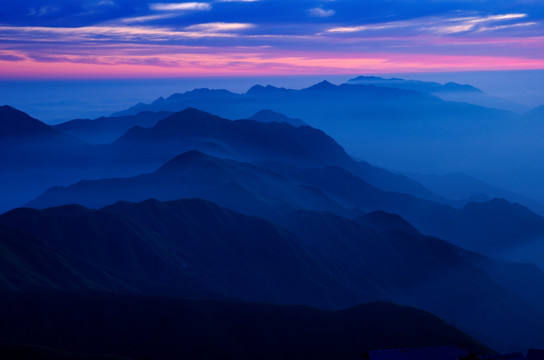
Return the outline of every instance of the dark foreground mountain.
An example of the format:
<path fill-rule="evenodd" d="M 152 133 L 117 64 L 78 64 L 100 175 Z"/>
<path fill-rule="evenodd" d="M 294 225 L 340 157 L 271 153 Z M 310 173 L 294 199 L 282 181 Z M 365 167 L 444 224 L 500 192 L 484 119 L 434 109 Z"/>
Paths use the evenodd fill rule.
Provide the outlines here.
<path fill-rule="evenodd" d="M 2 288 L 23 289 L 36 286 L 63 289 L 98 289 L 124 293 L 140 293 L 213 298 L 231 298 L 280 304 L 302 304 L 331 309 L 343 308 L 374 300 L 392 301 L 429 310 L 498 349 L 516 349 L 540 345 L 542 304 L 537 289 L 544 288 L 542 273 L 534 269 L 516 268 L 516 276 L 531 282 L 529 286 L 521 287 L 507 279 L 501 281 L 500 274 L 508 273 L 511 269 L 437 239 L 423 236 L 399 218 L 382 213 L 365 216 L 361 221 L 353 221 L 330 213 L 299 211 L 286 216 L 279 225 L 260 218 L 244 216 L 202 200 L 187 200 L 168 202 L 151 200 L 140 203 L 120 203 L 98 210 L 69 206 L 40 210 L 18 209 L 0 216 L 0 222 L 13 240 L 1 242 L 8 261 L 2 263 Z"/>
<path fill-rule="evenodd" d="M 39 292 L 3 293 L 0 299 L 0 313 L 3 320 L 0 324 L 0 336 L 3 342 L 33 344 L 61 349 L 80 354 L 112 354 L 108 357 L 90 357 L 90 359 L 111 359 L 114 355 L 134 359 L 238 359 L 360 359 L 362 354 L 370 350 L 388 348 L 446 345 L 461 345 L 476 354 L 489 354 L 489 349 L 427 312 L 388 303 L 371 303 L 340 311 L 325 311 L 299 306 L 282 306 L 234 302 L 204 301 L 149 296 L 119 295 L 93 292 L 71 293 Z M 0 355 L 14 349 L 0 345 Z M 49 357 L 49 359 L 73 359 L 69 357 Z"/>
<path fill-rule="evenodd" d="M 146 127 L 153 127 L 158 121 L 163 119 L 172 114 L 171 112 L 159 111 L 161 112 L 142 112 L 131 116 L 109 117 L 102 117 L 95 119 L 77 119 L 54 125 L 51 127 L 61 132 L 71 135 L 91 144 L 106 144 L 114 141 L 131 128 L 135 126 Z"/>

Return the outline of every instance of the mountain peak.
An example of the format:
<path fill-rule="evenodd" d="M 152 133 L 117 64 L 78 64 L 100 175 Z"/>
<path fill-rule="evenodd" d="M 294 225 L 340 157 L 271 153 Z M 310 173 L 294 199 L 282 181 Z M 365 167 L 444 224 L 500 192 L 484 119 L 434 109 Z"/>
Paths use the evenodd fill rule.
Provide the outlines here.
<path fill-rule="evenodd" d="M 275 87 L 271 85 L 267 85 L 266 87 L 261 85 L 253 85 L 246 93 L 246 95 L 259 95 L 272 93 L 276 93 L 286 91 L 286 89 L 285 88 L 281 88 Z"/>
<path fill-rule="evenodd" d="M 337 88 L 337 86 L 333 84 L 326 80 L 324 80 L 306 89 L 307 90 L 328 90 Z"/>
<path fill-rule="evenodd" d="M 221 160 L 214 157 L 206 154 L 198 150 L 191 150 L 175 157 L 159 168 L 157 172 L 177 171 L 181 167 L 189 165 L 201 164 L 206 163 L 210 163 Z"/>

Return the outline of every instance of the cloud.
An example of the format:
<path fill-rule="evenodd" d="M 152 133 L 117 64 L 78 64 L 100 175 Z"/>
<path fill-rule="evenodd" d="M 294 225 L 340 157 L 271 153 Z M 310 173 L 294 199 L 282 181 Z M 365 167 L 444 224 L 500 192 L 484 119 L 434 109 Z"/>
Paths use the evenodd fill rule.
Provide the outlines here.
<path fill-rule="evenodd" d="M 49 6 L 45 5 L 47 6 L 42 6 L 36 9 L 37 8 L 31 8 L 28 14 L 28 15 L 33 16 L 46 16 L 55 13 L 59 11 L 59 8 L 54 6 Z"/>
<path fill-rule="evenodd" d="M 184 3 L 153 3 L 149 5 L 150 10 L 163 11 L 180 11 L 203 10 L 211 10 L 211 6 L 209 3 L 197 2 L 188 2 Z"/>
<path fill-rule="evenodd" d="M 231 31 L 235 31 L 248 29 L 254 27 L 254 24 L 242 23 L 229 23 L 217 22 L 215 23 L 210 23 L 198 24 L 187 27 L 183 30 L 190 31 L 215 32 Z"/>
<path fill-rule="evenodd" d="M 150 41 L 170 41 L 188 39 L 195 39 L 215 37 L 232 37 L 232 34 L 220 32 L 212 32 L 211 28 L 206 31 L 178 31 L 167 28 L 143 26 L 91 26 L 74 28 L 48 27 L 10 27 L 0 26 L 0 40 L 19 40 L 41 42 L 58 43 L 90 41 L 104 42 L 108 41 L 125 43 L 129 42 Z"/>
<path fill-rule="evenodd" d="M 396 22 L 394 23 L 386 23 L 375 25 L 348 26 L 346 27 L 336 27 L 325 30 L 330 33 L 349 33 L 365 31 L 372 31 L 388 29 L 404 27 L 411 25 L 405 22 Z"/>
<path fill-rule="evenodd" d="M 327 10 L 324 9 L 320 7 L 315 7 L 317 8 L 312 8 L 308 10 L 309 15 L 313 17 L 329 17 L 334 15 L 335 13 L 335 11 L 331 9 Z"/>
<path fill-rule="evenodd" d="M 527 14 L 515 14 L 492 15 L 488 16 L 482 16 L 478 17 L 476 16 L 460 18 L 446 19 L 442 25 L 429 28 L 439 33 L 448 34 L 452 34 L 477 30 L 482 31 L 489 30 L 493 27 L 486 27 L 485 24 L 526 18 Z"/>
<path fill-rule="evenodd" d="M 166 14 L 154 15 L 150 15 L 135 17 L 125 18 L 120 20 L 121 23 L 140 23 L 153 21 L 166 19 L 176 17 L 180 15 L 177 13 L 168 13 Z"/>
<path fill-rule="evenodd" d="M 398 21 L 355 26 L 342 26 L 330 28 L 325 31 L 328 33 L 351 33 L 369 31 L 394 30 L 405 29 L 404 35 L 409 35 L 409 33 L 431 33 L 443 35 L 455 34 L 474 31 L 485 31 L 496 30 L 514 27 L 527 26 L 537 24 L 533 22 L 513 23 L 491 26 L 487 24 L 509 22 L 525 18 L 527 14 L 516 13 L 508 14 L 480 16 L 454 17 L 453 18 L 445 16 L 438 17 L 436 16 L 419 18 L 403 21 Z"/>
<path fill-rule="evenodd" d="M 26 59 L 24 57 L 8 54 L 0 54 L 0 61 L 12 61 L 10 62 L 17 61 L 22 61 Z"/>

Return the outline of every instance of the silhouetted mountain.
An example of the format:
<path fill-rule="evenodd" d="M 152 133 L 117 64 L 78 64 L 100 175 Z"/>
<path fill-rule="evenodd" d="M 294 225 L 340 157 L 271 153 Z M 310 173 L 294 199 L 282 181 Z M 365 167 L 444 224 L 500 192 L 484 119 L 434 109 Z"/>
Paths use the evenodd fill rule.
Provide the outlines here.
<path fill-rule="evenodd" d="M 175 158 L 153 173 L 127 178 L 116 178 L 81 182 L 67 187 L 53 187 L 27 205 L 32 207 L 41 208 L 75 203 L 90 207 L 97 208 L 122 200 L 129 201 L 140 201 L 150 198 L 162 200 L 175 200 L 183 198 L 204 198 L 246 214 L 263 216 L 273 220 L 282 214 L 297 209 L 328 211 L 347 216 L 354 216 L 358 213 L 381 210 L 400 215 L 425 234 L 433 235 L 469 249 L 493 256 L 503 256 L 513 249 L 536 240 L 544 236 L 544 219 L 522 206 L 505 201 L 493 200 L 482 203 L 470 203 L 460 209 L 405 194 L 383 191 L 367 183 L 351 173 L 339 167 L 313 168 L 290 167 L 271 162 L 264 162 L 257 166 L 245 163 L 209 156 L 197 151 L 191 151 Z"/>
<path fill-rule="evenodd" d="M 39 245 L 65 257 L 75 258 L 93 266 L 89 269 L 70 267 L 66 271 L 70 274 L 81 272 L 82 284 L 60 283 L 56 279 L 71 278 L 52 266 L 40 269 L 40 282 L 20 276 L 21 280 L 8 288 L 21 288 L 38 285 L 59 288 L 88 288 L 97 283 L 110 291 L 123 292 L 131 291 L 149 293 L 214 298 L 226 297 L 283 304 L 304 304 L 328 308 L 340 308 L 378 299 L 402 303 L 427 309 L 501 349 L 512 349 L 521 344 L 536 344 L 541 330 L 540 314 L 527 303 L 533 302 L 538 292 L 516 294 L 508 280 L 499 284 L 486 270 L 491 267 L 496 274 L 510 270 L 490 260 L 484 261 L 468 252 L 444 241 L 421 235 L 398 218 L 385 214 L 365 215 L 363 224 L 330 213 L 298 211 L 286 215 L 279 221 L 285 228 L 260 218 L 244 216 L 202 200 L 185 200 L 163 203 L 152 199 L 138 204 L 123 202 L 98 210 L 72 206 L 43 210 L 17 209 L 0 216 L 0 223 L 18 230 L 24 239 L 33 238 Z M 104 282 L 94 275 L 98 268 L 116 281 Z M 528 280 L 540 287 L 542 275 L 537 269 Z M 14 271 L 9 266 L 0 277 L 4 278 Z M 23 248 L 19 257 L 24 259 L 30 257 Z"/>
<path fill-rule="evenodd" d="M 352 84 L 372 85 L 380 87 L 386 87 L 410 90 L 436 95 L 445 100 L 452 101 L 460 101 L 482 106 L 518 112 L 522 113 L 527 109 L 524 106 L 505 99 L 491 96 L 485 93 L 479 89 L 467 84 L 460 84 L 453 82 L 442 84 L 435 82 L 430 82 L 415 80 L 408 80 L 396 78 L 384 78 L 372 76 L 360 76 L 349 80 L 347 83 Z"/>
<path fill-rule="evenodd" d="M 9 106 L 5 105 L 0 107 L 0 139 L 2 139 L 2 143 L 8 141 L 12 138 L 31 137 L 37 138 L 57 135 L 58 134 L 47 125 L 35 119 L 24 113 Z"/>
<path fill-rule="evenodd" d="M 300 119 L 311 126 L 322 130 L 342 144 L 348 153 L 382 167 L 404 171 L 427 173 L 465 172 L 519 192 L 525 192 L 531 195 L 542 193 L 539 186 L 524 186 L 528 180 L 524 177 L 514 176 L 508 169 L 524 164 L 521 160 L 534 156 L 534 147 L 520 141 L 526 131 L 518 127 L 521 116 L 511 112 L 455 101 L 445 101 L 434 95 L 410 90 L 370 85 L 350 84 L 336 85 L 324 82 L 302 90 L 255 86 L 244 94 L 206 92 L 178 94 L 151 104 L 122 112 L 117 115 L 129 115 L 143 110 L 154 111 L 164 110 L 177 111 L 193 107 L 232 119 L 246 118 L 263 109 L 268 109 Z M 472 90 L 471 96 L 479 93 Z"/>
<path fill-rule="evenodd" d="M 290 118 L 283 114 L 281 114 L 271 110 L 261 110 L 248 119 L 263 122 L 285 122 L 291 125 L 296 126 L 309 126 L 300 119 L 294 119 Z"/>
<path fill-rule="evenodd" d="M 371 303 L 340 311 L 325 311 L 299 306 L 282 306 L 234 302 L 203 301 L 145 296 L 123 296 L 104 293 L 12 293 L 2 294 L 0 301 L 2 320 L 0 327 L 0 335 L 4 342 L 31 343 L 64 349 L 77 354 L 92 353 L 113 354 L 134 359 L 269 359 L 358 359 L 368 350 L 396 347 L 432 346 L 454 344 L 463 346 L 477 354 L 489 354 L 490 350 L 431 314 L 420 310 L 387 303 Z M 0 355 L 6 354 L 6 344 L 0 348 Z M 54 359 L 81 358 L 75 357 L 55 357 Z M 105 356 L 89 359 L 111 359 Z M 67 354 L 56 350 L 59 355 Z"/>
<path fill-rule="evenodd" d="M 365 163 L 353 161 L 336 142 L 321 131 L 308 127 L 294 127 L 285 123 L 262 123 L 248 120 L 234 121 L 223 119 L 195 110 L 186 110 L 161 121 L 154 127 L 147 129 L 135 127 L 119 140 L 110 145 L 90 146 L 71 137 L 57 132 L 42 124 L 51 136 L 46 136 L 44 141 L 39 143 L 29 138 L 18 141 L 16 145 L 5 149 L 4 166 L 5 201 L 0 211 L 7 210 L 28 201 L 54 185 L 66 185 L 79 180 L 128 176 L 152 171 L 182 152 L 197 149 L 219 156 L 252 161 L 278 161 L 305 166 L 319 166 L 330 165 L 345 166 L 368 181 L 387 190 L 406 192 L 428 199 L 436 199 L 436 196 L 417 183 L 403 176 L 393 174 Z"/>
<path fill-rule="evenodd" d="M 0 190 L 0 212 L 22 205 L 62 179 L 68 183 L 72 182 L 80 178 L 81 171 L 88 174 L 82 164 L 82 160 L 88 158 L 90 151 L 89 145 L 71 136 L 62 133 L 20 111 L 3 105 L 0 109 L 0 169 L 0 182 L 2 186 Z"/>
<path fill-rule="evenodd" d="M 419 234 L 419 231 L 416 229 L 409 223 L 401 217 L 399 215 L 393 214 L 378 210 L 358 217 L 355 219 L 362 224 L 371 227 L 380 233 L 387 231 L 398 231 L 410 234 Z"/>
<path fill-rule="evenodd" d="M 482 93 L 482 91 L 470 85 L 463 85 L 452 82 L 443 85 L 436 82 L 430 82 L 415 80 L 408 80 L 397 78 L 385 78 L 373 76 L 358 76 L 358 77 L 348 80 L 348 83 L 352 84 L 373 85 L 378 86 L 404 89 L 427 93 L 452 92 L 452 91 Z"/>
<path fill-rule="evenodd" d="M 73 136 L 92 144 L 101 144 L 113 142 L 131 128 L 135 126 L 146 127 L 153 127 L 158 121 L 163 119 L 172 114 L 172 112 L 161 111 L 159 112 L 142 112 L 133 116 L 111 117 L 102 117 L 93 120 L 87 119 L 78 119 L 51 126 L 55 129 Z"/>
<path fill-rule="evenodd" d="M 38 238 L 52 250 L 83 259 L 123 280 L 138 291 L 152 293 L 192 295 L 197 294 L 212 294 L 249 300 L 288 304 L 304 304 L 328 307 L 357 303 L 355 299 L 367 301 L 373 299 L 353 295 L 351 291 L 329 277 L 317 263 L 306 255 L 293 235 L 264 219 L 244 216 L 202 200 L 187 200 L 163 203 L 152 199 L 141 203 L 120 203 L 98 210 L 69 206 L 45 210 L 17 209 L 0 216 L 0 222 Z M 44 268 L 42 276 L 54 283 L 57 275 Z"/>
<path fill-rule="evenodd" d="M 544 205 L 526 196 L 514 193 L 506 190 L 500 189 L 490 184 L 465 174 L 456 173 L 454 174 L 435 175 L 417 174 L 406 174 L 411 178 L 417 181 L 433 192 L 446 198 L 456 200 L 458 207 L 464 206 L 467 202 L 480 200 L 477 202 L 485 202 L 495 198 L 504 198 L 512 202 L 520 203 L 528 207 L 533 211 L 544 216 Z"/>
<path fill-rule="evenodd" d="M 197 151 L 190 151 L 174 158 L 153 173 L 129 178 L 121 178 L 90 181 L 82 181 L 66 188 L 60 187 L 52 188 L 27 205 L 31 207 L 42 208 L 74 203 L 93 208 L 99 208 L 121 200 L 130 201 L 140 201 L 152 198 L 160 200 L 175 200 L 183 198 L 202 198 L 213 201 L 220 205 L 248 214 L 274 218 L 287 211 L 298 209 L 326 210 L 346 214 L 351 213 L 317 189 L 300 185 L 272 172 L 263 169 L 251 164 L 213 157 Z"/>
<path fill-rule="evenodd" d="M 342 147 L 322 131 L 307 126 L 295 127 L 286 123 L 264 123 L 247 120 L 230 121 L 195 109 L 187 109 L 162 120 L 153 128 L 147 129 L 135 127 L 108 148 L 109 153 L 126 154 L 126 162 L 137 160 L 148 165 L 143 171 L 151 171 L 178 154 L 195 149 L 217 156 L 233 158 L 244 161 L 274 161 L 306 167 L 332 165 L 344 167 L 361 177 L 366 181 L 385 190 L 409 193 L 423 198 L 436 200 L 438 197 L 413 180 L 401 175 L 397 175 L 364 162 L 357 162 L 347 155 Z"/>
<path fill-rule="evenodd" d="M 284 176 L 319 189 L 325 194 L 347 208 L 356 208 L 366 212 L 380 210 L 400 215 L 423 233 L 439 237 L 471 250 L 494 256 L 503 256 L 516 247 L 542 238 L 544 234 L 544 218 L 535 214 L 525 207 L 502 200 L 493 200 L 483 203 L 471 203 L 459 209 L 443 204 L 417 198 L 410 195 L 383 191 L 372 186 L 345 170 L 335 167 L 304 169 L 268 163 L 267 168 Z"/>
<path fill-rule="evenodd" d="M 535 335 L 541 325 L 533 321 L 530 329 L 520 336 L 520 333 L 506 335 L 504 327 L 523 328 L 527 317 L 539 312 L 525 303 L 538 294 L 539 290 L 531 290 L 526 301 L 525 294 L 512 291 L 521 289 L 502 280 L 502 290 L 493 276 L 499 276 L 499 271 L 508 272 L 509 268 L 477 255 L 435 238 L 422 236 L 411 228 L 408 233 L 398 229 L 399 220 L 393 221 L 391 229 L 386 229 L 383 220 L 385 214 L 363 218 L 364 228 L 352 221 L 331 214 L 303 212 L 298 212 L 288 216 L 283 224 L 292 231 L 305 243 L 312 258 L 320 260 L 333 270 L 334 276 L 347 282 L 356 289 L 358 285 L 371 290 L 376 285 L 394 301 L 426 309 L 446 319 L 451 319 L 451 311 L 457 307 L 464 309 L 455 315 L 455 323 L 462 329 L 478 330 L 480 337 L 497 349 L 514 349 L 509 344 L 533 343 L 541 341 Z M 542 271 L 537 271 L 541 277 L 531 276 L 532 285 L 536 287 L 542 286 Z M 504 313 L 499 314 L 489 307 L 490 302 L 504 309 Z M 369 231 L 367 224 L 380 235 Z M 371 219 L 381 218 L 373 225 Z M 496 342 L 500 337 L 504 343 Z M 487 272 L 493 270 L 492 276 Z"/>
<path fill-rule="evenodd" d="M 43 239 L 31 235 L 23 231 L 0 225 L 0 251 L 2 255 L 0 282 L 0 288 L 14 290 L 36 287 L 71 288 L 87 288 L 99 290 L 118 291 L 135 291 L 131 287 L 105 270 L 99 268 L 85 260 L 64 251 L 64 248 L 59 252 L 51 248 Z"/>
<path fill-rule="evenodd" d="M 270 160 L 296 164 L 304 163 L 313 164 L 347 163 L 352 160 L 339 145 L 322 131 L 309 127 L 297 127 L 284 123 L 265 123 L 248 120 L 231 121 L 194 109 L 186 109 L 158 122 L 156 126 L 148 129 L 136 127 L 128 131 L 125 135 L 115 142 L 113 146 L 130 149 L 131 154 L 137 151 L 141 153 L 152 153 L 153 158 L 166 157 L 162 162 L 182 152 L 195 148 L 205 147 L 211 143 L 216 144 L 231 156 L 245 160 Z"/>

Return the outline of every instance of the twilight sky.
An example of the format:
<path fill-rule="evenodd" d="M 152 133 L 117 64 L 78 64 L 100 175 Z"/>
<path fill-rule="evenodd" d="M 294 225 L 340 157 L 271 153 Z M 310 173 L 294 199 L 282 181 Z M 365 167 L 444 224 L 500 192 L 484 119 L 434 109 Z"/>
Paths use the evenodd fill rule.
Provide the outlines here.
<path fill-rule="evenodd" d="M 247 0 L 218 0 L 191 2 L 169 2 L 133 0 L 3 0 L 0 16 L 0 78 L 104 78 L 269 75 L 290 75 L 429 72 L 488 70 L 513 70 L 544 69 L 544 7 L 541 0 Z"/>

